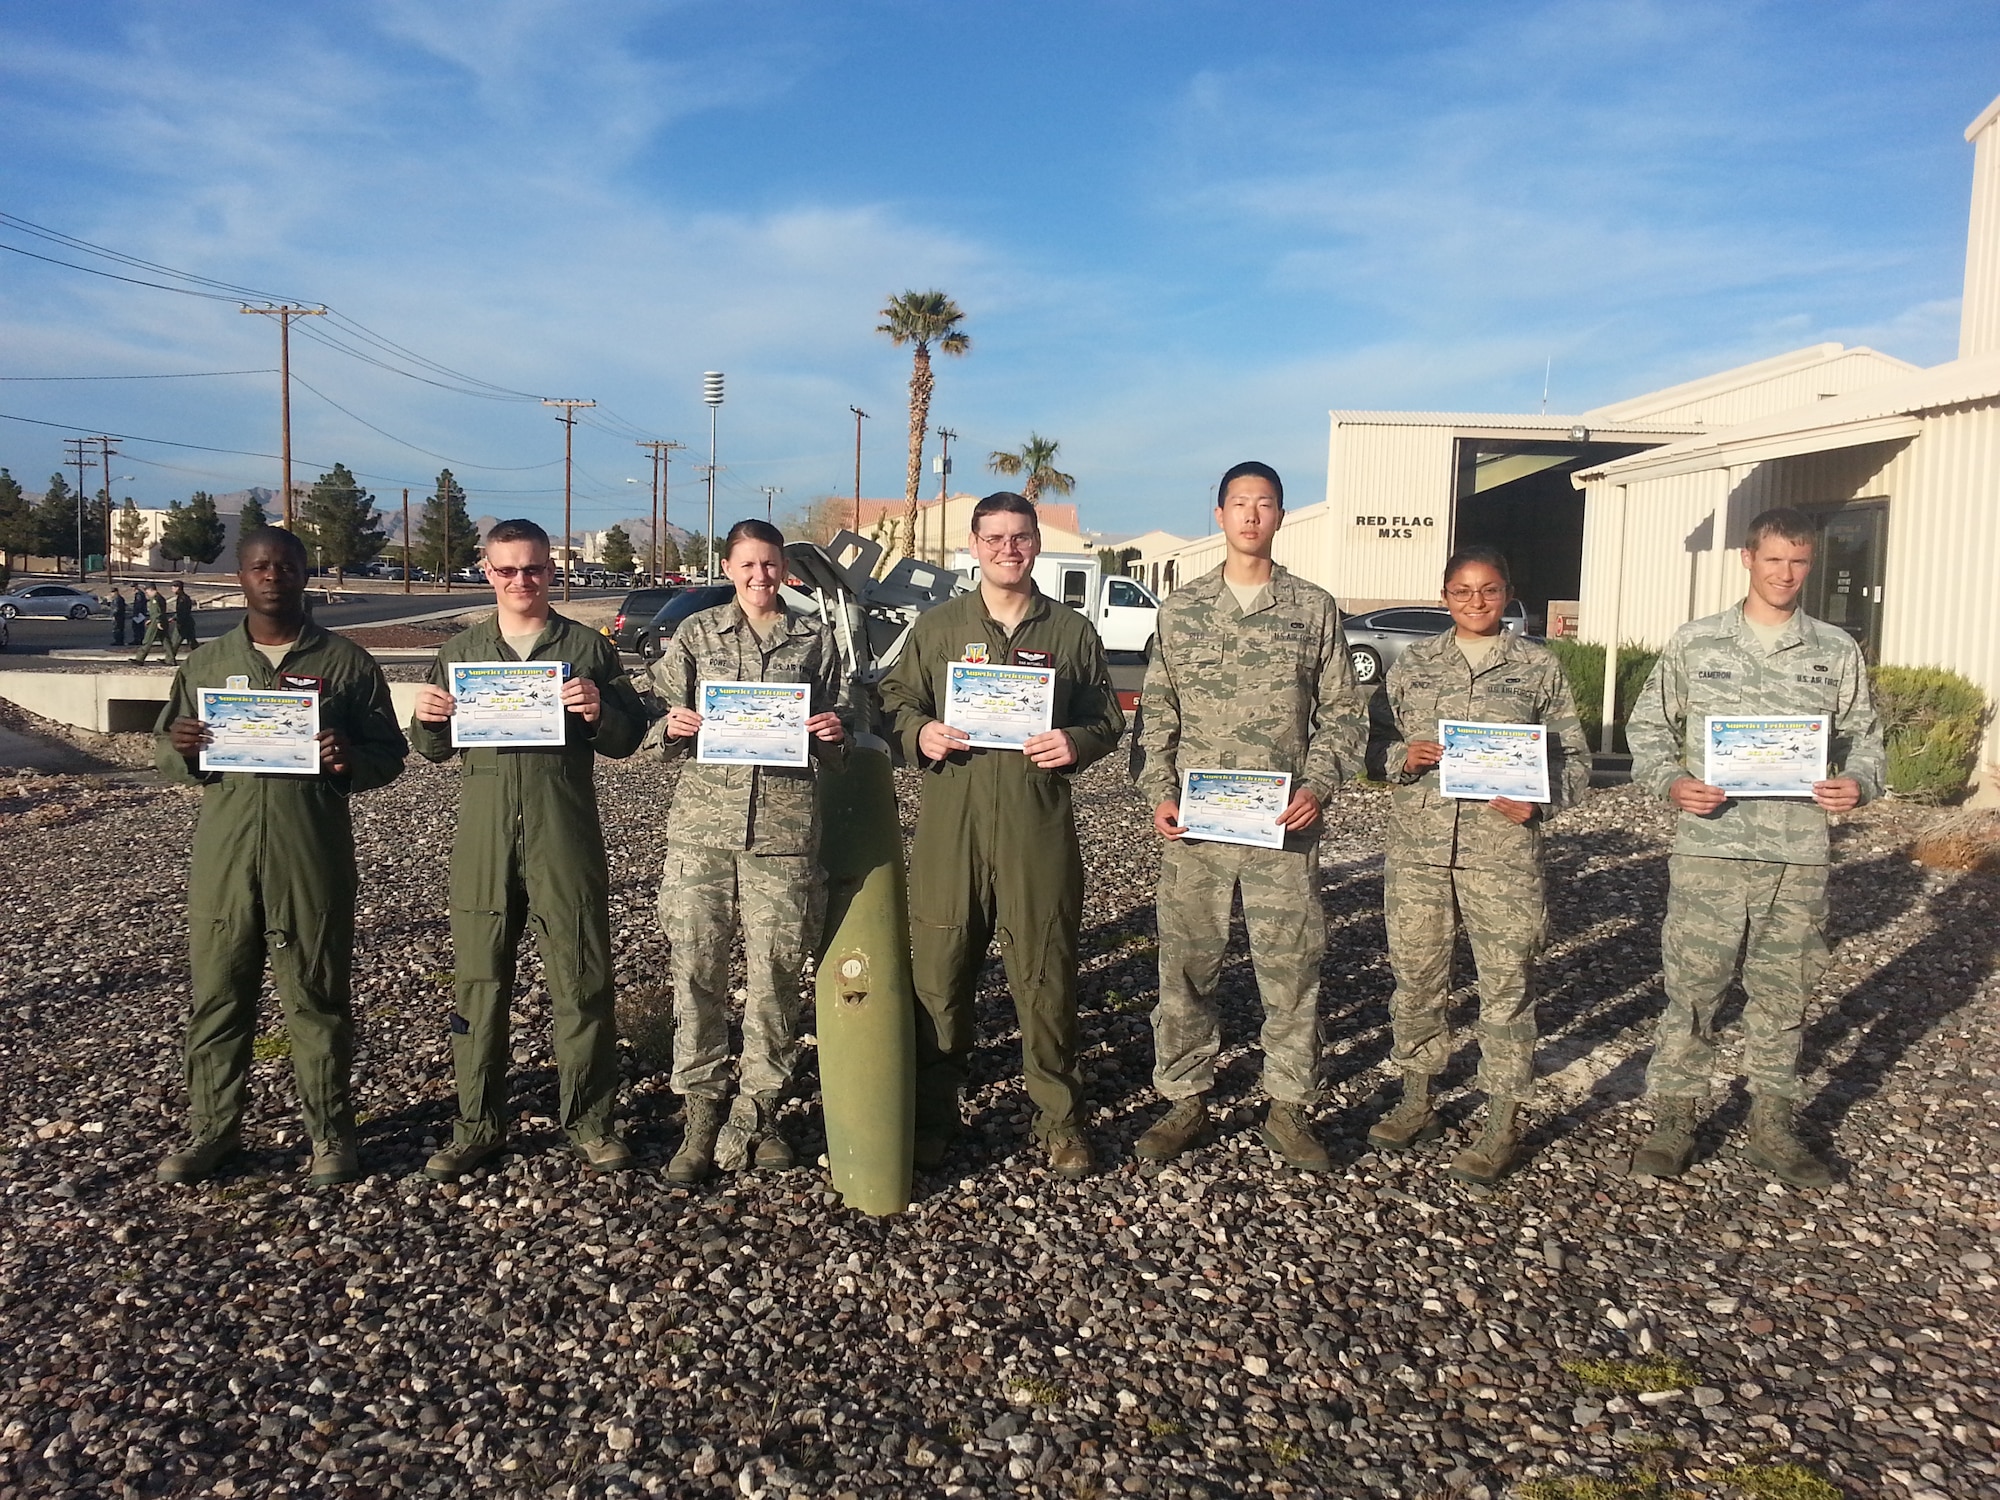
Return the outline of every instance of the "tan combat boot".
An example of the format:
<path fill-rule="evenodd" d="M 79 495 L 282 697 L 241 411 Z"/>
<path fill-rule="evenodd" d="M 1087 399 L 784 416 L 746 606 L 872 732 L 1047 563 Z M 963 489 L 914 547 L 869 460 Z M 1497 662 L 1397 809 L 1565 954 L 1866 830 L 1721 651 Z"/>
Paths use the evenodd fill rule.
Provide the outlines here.
<path fill-rule="evenodd" d="M 714 1170 L 716 1142 L 724 1121 L 725 1110 L 721 1099 L 690 1097 L 684 1101 L 684 1135 L 682 1143 L 669 1163 L 666 1175 L 671 1182 L 686 1185 L 698 1184 Z"/>
<path fill-rule="evenodd" d="M 435 1153 L 427 1160 L 424 1170 L 426 1176 L 441 1182 L 454 1182 L 498 1157 L 505 1148 L 504 1137 L 496 1137 L 486 1140 L 462 1144 L 456 1141 Z"/>
<path fill-rule="evenodd" d="M 185 1185 L 197 1183 L 211 1176 L 241 1151 L 240 1137 L 232 1133 L 195 1143 L 170 1154 L 162 1160 L 156 1171 L 156 1180 L 164 1184 Z"/>
<path fill-rule="evenodd" d="M 1208 1135 L 1210 1122 L 1204 1096 L 1194 1095 L 1174 1101 L 1164 1116 L 1150 1127 L 1135 1143 L 1134 1156 L 1142 1162 L 1165 1162 L 1202 1143 Z"/>
<path fill-rule="evenodd" d="M 1496 1182 L 1512 1168 L 1517 1158 L 1522 1136 L 1522 1112 L 1519 1103 L 1489 1100 L 1487 1116 L 1482 1133 L 1473 1145 L 1458 1153 L 1447 1169 L 1448 1175 L 1458 1180 L 1484 1185 Z"/>
<path fill-rule="evenodd" d="M 1792 1186 L 1820 1188 L 1831 1186 L 1833 1179 L 1830 1169 L 1799 1140 L 1793 1129 L 1791 1101 L 1767 1096 L 1755 1096 L 1752 1101 L 1746 1159 Z"/>
<path fill-rule="evenodd" d="M 309 1166 L 309 1187 L 320 1188 L 345 1184 L 361 1179 L 363 1175 L 357 1150 L 351 1141 L 343 1139 L 329 1139 L 315 1143 Z"/>
<path fill-rule="evenodd" d="M 613 1132 L 592 1140 L 573 1142 L 573 1148 L 591 1170 L 602 1173 L 627 1171 L 635 1165 L 635 1159 L 628 1145 Z"/>
<path fill-rule="evenodd" d="M 1296 1170 L 1312 1172 L 1331 1171 L 1332 1163 L 1328 1152 L 1312 1131 L 1304 1104 L 1275 1100 L 1270 1103 L 1265 1120 L 1260 1128 L 1260 1138 L 1265 1145 Z"/>
<path fill-rule="evenodd" d="M 1067 1123 L 1052 1130 L 1045 1143 L 1051 1170 L 1065 1179 L 1078 1180 L 1088 1176 L 1094 1169 L 1095 1163 L 1089 1143 L 1078 1126 Z"/>
<path fill-rule="evenodd" d="M 1677 1177 L 1687 1170 L 1694 1155 L 1694 1100 L 1683 1097 L 1665 1097 L 1653 1101 L 1654 1126 L 1649 1136 L 1632 1158 L 1631 1171 L 1634 1176 Z"/>
<path fill-rule="evenodd" d="M 759 1132 L 751 1164 L 756 1170 L 785 1171 L 796 1167 L 796 1155 L 790 1143 L 779 1129 L 778 1118 L 783 1096 L 774 1091 L 756 1095 Z"/>
<path fill-rule="evenodd" d="M 1437 1139 L 1443 1132 L 1443 1127 L 1431 1107 L 1429 1097 L 1430 1077 L 1422 1074 L 1404 1074 L 1402 1096 L 1395 1110 L 1376 1123 L 1368 1132 L 1367 1141 L 1372 1148 L 1392 1150 L 1407 1150 L 1420 1143 Z"/>

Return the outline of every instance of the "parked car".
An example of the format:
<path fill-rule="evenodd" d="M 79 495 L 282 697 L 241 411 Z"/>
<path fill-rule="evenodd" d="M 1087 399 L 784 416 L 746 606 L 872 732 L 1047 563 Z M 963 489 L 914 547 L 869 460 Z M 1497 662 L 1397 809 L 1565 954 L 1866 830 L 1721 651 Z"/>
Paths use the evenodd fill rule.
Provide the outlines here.
<path fill-rule="evenodd" d="M 653 617 L 635 633 L 634 649 L 648 662 L 656 660 L 682 621 L 700 611 L 727 602 L 735 596 L 732 584 L 683 588 L 655 613 Z"/>
<path fill-rule="evenodd" d="M 649 587 L 632 590 L 621 601 L 609 633 L 620 651 L 636 651 L 639 631 L 650 623 L 662 608 L 682 590 L 677 587 Z"/>
<path fill-rule="evenodd" d="M 450 575 L 451 581 L 459 583 L 479 584 L 487 581 L 483 569 L 477 565 L 452 570 Z"/>
<path fill-rule="evenodd" d="M 1343 618 L 1343 625 L 1357 682 L 1370 688 L 1383 680 L 1389 668 L 1410 645 L 1451 628 L 1450 612 L 1440 606 L 1393 606 Z M 1517 636 L 1526 634 L 1526 612 L 1519 599 L 1509 602 L 1503 618 L 1503 630 Z"/>
<path fill-rule="evenodd" d="M 0 597 L 0 615 L 10 619 L 21 616 L 64 617 L 80 620 L 103 611 L 102 601 L 95 595 L 72 586 L 58 583 L 34 583 L 23 585 Z"/>

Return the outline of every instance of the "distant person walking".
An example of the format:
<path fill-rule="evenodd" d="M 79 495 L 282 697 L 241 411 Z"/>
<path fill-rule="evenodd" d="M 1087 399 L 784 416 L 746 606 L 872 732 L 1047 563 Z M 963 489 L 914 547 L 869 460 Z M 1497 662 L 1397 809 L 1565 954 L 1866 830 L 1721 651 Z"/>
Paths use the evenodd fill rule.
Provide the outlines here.
<path fill-rule="evenodd" d="M 136 665 L 145 662 L 153 646 L 157 641 L 163 648 L 168 665 L 176 665 L 178 656 L 178 650 L 164 593 L 157 588 L 149 597 L 144 617 L 146 622 L 144 636 L 139 653 L 133 660 Z"/>
<path fill-rule="evenodd" d="M 175 634 L 179 648 L 191 651 L 198 643 L 195 618 L 195 604 L 182 582 L 177 579 L 172 604 Z"/>
<path fill-rule="evenodd" d="M 113 633 L 111 644 L 112 648 L 123 648 L 126 644 L 126 632 L 128 607 L 126 599 L 120 590 L 114 585 L 111 594 Z"/>

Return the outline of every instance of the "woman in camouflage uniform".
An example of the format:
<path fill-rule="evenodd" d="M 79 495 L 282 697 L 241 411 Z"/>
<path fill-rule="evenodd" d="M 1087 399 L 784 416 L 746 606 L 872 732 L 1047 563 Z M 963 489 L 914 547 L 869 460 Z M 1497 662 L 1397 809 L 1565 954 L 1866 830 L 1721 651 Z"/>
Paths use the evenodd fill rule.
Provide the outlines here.
<path fill-rule="evenodd" d="M 1481 999 L 1479 1084 L 1488 1096 L 1487 1119 L 1479 1140 L 1453 1160 L 1450 1175 L 1473 1182 L 1493 1182 L 1510 1170 L 1519 1150 L 1522 1108 L 1530 1092 L 1536 1039 L 1531 968 L 1546 935 L 1541 824 L 1550 814 L 1579 799 L 1589 783 L 1588 752 L 1562 666 L 1545 647 L 1505 633 L 1502 620 L 1512 592 L 1505 559 L 1492 549 L 1473 547 L 1456 552 L 1446 565 L 1443 594 L 1454 628 L 1408 649 L 1387 675 L 1387 708 L 1393 734 L 1377 751 L 1384 771 L 1395 784 L 1388 827 L 1384 898 L 1390 961 L 1398 984 L 1391 1003 L 1394 1065 L 1404 1078 L 1401 1103 L 1369 1132 L 1369 1142 L 1379 1148 L 1404 1149 L 1443 1133 L 1429 1100 L 1431 1079 L 1443 1070 L 1454 1048 L 1446 1012 L 1456 922 L 1462 919 L 1475 959 Z M 1485 804 L 1444 797 L 1439 784 L 1440 719 L 1543 725 L 1551 799 L 1546 805 L 1497 796 Z"/>
<path fill-rule="evenodd" d="M 658 913 L 672 948 L 675 1006 L 673 1090 L 685 1098 L 685 1136 L 667 1171 L 674 1182 L 699 1182 L 717 1165 L 781 1170 L 795 1165 L 793 1153 L 774 1121 L 795 1064 L 799 977 L 823 883 L 817 857 L 819 826 L 814 765 L 799 768 L 701 763 L 694 756 L 703 718 L 696 709 L 702 681 L 799 683 L 810 691 L 808 729 L 815 758 L 841 752 L 846 679 L 828 622 L 792 611 L 779 593 L 786 571 L 783 534 L 763 520 L 738 522 L 725 538 L 722 567 L 737 591 L 734 600 L 691 616 L 678 628 L 652 672 L 656 688 L 669 707 L 663 743 L 665 757 L 684 759 L 670 814 Z M 740 913 L 748 975 L 736 1100 L 725 1112 L 730 1070 L 727 979 Z"/>

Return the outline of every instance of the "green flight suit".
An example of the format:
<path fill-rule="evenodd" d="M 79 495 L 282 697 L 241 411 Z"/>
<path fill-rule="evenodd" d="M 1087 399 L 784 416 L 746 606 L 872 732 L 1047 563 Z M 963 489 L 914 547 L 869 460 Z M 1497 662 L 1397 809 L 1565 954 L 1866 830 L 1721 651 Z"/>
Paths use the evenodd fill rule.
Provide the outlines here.
<path fill-rule="evenodd" d="M 256 649 L 243 625 L 194 651 L 178 671 L 156 735 L 156 767 L 167 780 L 204 787 L 192 858 L 188 899 L 192 1005 L 184 1053 L 192 1132 L 199 1143 L 236 1133 L 244 1110 L 264 964 L 269 957 L 291 1044 L 291 1062 L 306 1124 L 315 1141 L 353 1140 L 349 1079 L 352 1058 L 351 971 L 357 874 L 348 798 L 396 779 L 407 751 L 382 672 L 366 651 L 307 622 L 277 669 Z M 339 776 L 204 772 L 174 749 L 166 733 L 178 717 L 199 717 L 199 689 L 319 690 L 322 730 L 338 730 L 349 740 L 350 770 Z"/>
<path fill-rule="evenodd" d="M 452 748 L 449 724 L 410 723 L 411 746 L 434 763 L 460 755 L 463 771 L 450 894 L 456 1001 L 451 1026 L 459 1111 L 454 1140 L 463 1147 L 504 1137 L 510 1040 L 509 1017 L 519 943 L 529 919 L 533 921 L 552 1004 L 562 1127 L 578 1143 L 610 1134 L 618 1084 L 607 860 L 594 782 L 594 756 L 627 757 L 640 745 L 647 715 L 609 639 L 553 611 L 526 660 L 570 663 L 571 675 L 598 683 L 602 714 L 594 727 L 575 714 L 567 715 L 567 743 L 561 748 Z M 449 663 L 522 660 L 504 641 L 495 615 L 470 627 L 439 649 L 430 682 L 449 692 Z"/>
<path fill-rule="evenodd" d="M 955 1093 L 964 1086 L 973 1038 L 973 995 L 989 942 L 997 938 L 1022 1031 L 1024 1081 L 1037 1110 L 1038 1137 L 1074 1123 L 1081 1092 L 1076 1070 L 1076 977 L 1084 876 L 1071 803 L 1070 775 L 1112 752 L 1125 728 L 1098 633 L 1080 614 L 1038 593 L 1011 638 L 988 614 L 976 589 L 922 615 L 880 694 L 908 762 L 923 767 L 922 797 L 910 862 L 913 980 L 920 1003 L 917 1019 L 917 1128 L 953 1131 Z M 926 764 L 917 743 L 923 726 L 938 719 L 946 665 L 970 657 L 999 665 L 1048 666 L 1056 672 L 1053 726 L 1069 733 L 1078 759 L 1064 771 L 1041 771 L 1018 751 L 972 749 Z"/>

